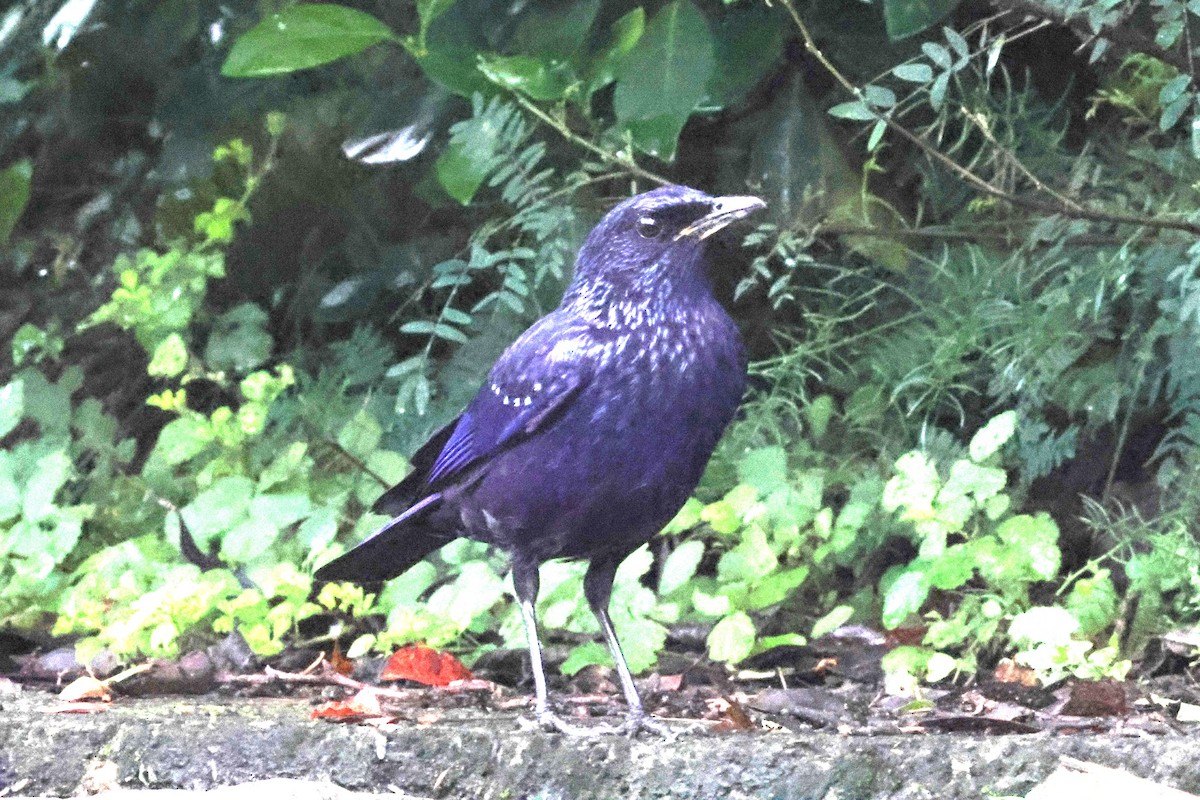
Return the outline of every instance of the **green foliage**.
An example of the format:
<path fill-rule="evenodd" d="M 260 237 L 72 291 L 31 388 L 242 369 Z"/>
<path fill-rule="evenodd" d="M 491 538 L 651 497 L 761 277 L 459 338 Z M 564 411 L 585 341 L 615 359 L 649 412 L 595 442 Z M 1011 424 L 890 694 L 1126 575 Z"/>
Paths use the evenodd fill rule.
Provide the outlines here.
<path fill-rule="evenodd" d="M 786 6 L 687 0 L 622 9 L 592 0 L 523 4 L 500 0 L 418 0 L 414 10 L 291 3 L 258 11 L 113 0 L 61 51 L 42 45 L 40 26 L 18 21 L 0 61 L 0 196 L 0 270 L 10 270 L 0 327 L 11 340 L 0 373 L 0 621 L 80 637 L 80 651 L 170 655 L 236 628 L 261 655 L 277 653 L 316 614 L 337 620 L 316 639 L 352 635 L 352 656 L 416 640 L 473 654 L 524 642 L 498 557 L 460 541 L 371 595 L 348 585 L 312 587 L 309 570 L 385 521 L 366 512 L 382 487 L 406 474 L 406 454 L 464 405 L 505 343 L 557 301 L 581 236 L 610 200 L 648 187 L 652 158 L 673 162 L 670 178 L 713 191 L 763 194 L 774 214 L 718 263 L 714 282 L 746 330 L 757 382 L 703 483 L 660 540 L 633 555 L 618 574 L 613 613 L 635 669 L 651 668 L 676 624 L 708 631 L 708 656 L 727 664 L 855 622 L 927 628 L 921 645 L 895 649 L 885 663 L 893 689 L 950 677 L 1009 654 L 1049 679 L 1121 674 L 1150 635 L 1200 618 L 1195 529 L 1200 428 L 1200 249 L 1189 226 L 1200 203 L 1195 89 L 1181 51 L 1189 12 L 1183 0 L 1162 0 L 1138 21 L 1110 2 L 1045 2 L 1046 20 L 1073 33 L 1044 39 L 1045 20 L 994 20 L 949 0 L 809 3 L 795 9 L 822 51 L 797 62 L 783 48 L 803 33 Z M 595 636 L 574 564 L 546 565 L 540 610 L 548 629 Z M 1084 513 L 1104 555 L 1072 552 L 1057 529 Z M 609 659 L 593 640 L 572 650 L 564 672 Z M 1092 42 L 1090 65 L 1054 43 L 1081 35 Z M 1112 41 L 1122 42 L 1121 62 L 1105 58 Z"/>

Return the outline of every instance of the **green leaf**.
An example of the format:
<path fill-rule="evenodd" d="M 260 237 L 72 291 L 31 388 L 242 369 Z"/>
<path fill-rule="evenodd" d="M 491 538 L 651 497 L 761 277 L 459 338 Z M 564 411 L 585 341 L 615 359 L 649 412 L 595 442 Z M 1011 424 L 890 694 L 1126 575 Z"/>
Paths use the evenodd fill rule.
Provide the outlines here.
<path fill-rule="evenodd" d="M 909 37 L 929 28 L 949 15 L 958 6 L 958 0 L 884 0 L 883 8 L 885 25 L 889 38 L 896 41 Z"/>
<path fill-rule="evenodd" d="M 359 411 L 339 432 L 337 438 L 338 444 L 353 455 L 360 459 L 365 459 L 377 448 L 382 437 L 382 429 L 379 423 L 366 409 Z"/>
<path fill-rule="evenodd" d="M 704 543 L 696 538 L 682 543 L 672 551 L 665 561 L 660 574 L 658 591 L 662 595 L 666 595 L 684 586 L 692 579 L 705 551 Z"/>
<path fill-rule="evenodd" d="M 724 12 L 718 17 L 714 33 L 715 45 L 715 66 L 707 88 L 707 105 L 714 107 L 728 107 L 741 103 L 779 61 L 783 53 L 784 29 L 765 5 L 750 4 Z"/>
<path fill-rule="evenodd" d="M 1061 552 L 1058 545 L 1059 531 L 1057 525 L 1049 515 L 1043 512 L 1033 515 L 1022 514 L 1005 521 L 996 530 L 997 537 L 1026 560 L 1029 568 L 1036 577 L 1043 580 L 1051 580 L 1057 575 L 1061 561 Z"/>
<path fill-rule="evenodd" d="M 0 173 L 0 248 L 8 245 L 12 232 L 23 213 L 29 200 L 33 167 L 30 159 L 22 159 Z"/>
<path fill-rule="evenodd" d="M 71 461 L 65 451 L 51 451 L 38 459 L 24 489 L 22 501 L 22 514 L 29 522 L 37 522 L 53 514 L 55 510 L 54 498 L 58 491 L 66 482 L 71 472 Z"/>
<path fill-rule="evenodd" d="M 623 59 L 618 72 L 614 106 L 619 124 L 630 130 L 639 146 L 647 142 L 661 158 L 674 151 L 674 142 L 668 146 L 664 140 L 673 129 L 676 138 L 684 123 L 704 96 L 714 66 L 714 42 L 706 19 L 690 0 L 675 0 L 662 8 L 649 23 L 644 34 L 630 53 Z"/>
<path fill-rule="evenodd" d="M 1060 646 L 1066 645 L 1078 631 L 1080 626 L 1078 621 L 1067 609 L 1056 607 L 1034 607 L 1014 617 L 1009 626 L 1008 634 L 1016 645 L 1023 648 L 1041 644 Z"/>
<path fill-rule="evenodd" d="M 224 77 L 268 77 L 319 66 L 356 53 L 381 42 L 395 39 L 389 27 L 375 17 L 349 7 L 331 4 L 302 4 L 288 7 L 279 12 L 271 14 L 237 39 L 221 69 Z M 425 2 L 426 11 L 443 12 L 452 3 L 443 2 Z"/>
<path fill-rule="evenodd" d="M 836 105 L 829 109 L 828 113 L 832 116 L 840 118 L 858 121 L 865 121 L 876 120 L 879 115 L 868 107 L 863 101 L 855 100 Z"/>
<path fill-rule="evenodd" d="M 787 454 L 783 447 L 771 446 L 751 450 L 739 458 L 737 465 L 737 474 L 740 482 L 750 485 L 757 489 L 759 495 L 766 495 L 787 484 Z"/>
<path fill-rule="evenodd" d="M 613 662 L 606 648 L 597 642 L 589 641 L 577 646 L 571 650 L 567 657 L 560 666 L 561 673 L 568 676 L 573 676 L 585 667 L 595 665 L 609 665 Z"/>
<path fill-rule="evenodd" d="M 744 612 L 738 611 L 720 620 L 710 633 L 707 639 L 708 656 L 715 661 L 729 663 L 737 663 L 748 657 L 753 649 L 757 633 L 754 621 Z"/>
<path fill-rule="evenodd" d="M 882 613 L 882 621 L 886 629 L 893 629 L 904 623 L 909 616 L 918 612 L 928 596 L 930 586 L 928 578 L 924 571 L 908 566 L 888 588 L 885 594 Z"/>
<path fill-rule="evenodd" d="M 814 623 L 810 639 L 817 639 L 836 630 L 846 623 L 854 615 L 854 607 L 840 604 Z"/>
<path fill-rule="evenodd" d="M 1190 94 L 1185 94 L 1164 107 L 1159 122 L 1159 127 L 1160 131 L 1166 131 L 1174 126 L 1192 104 L 1194 97 Z"/>
<path fill-rule="evenodd" d="M 876 108 L 885 109 L 895 107 L 897 100 L 895 93 L 889 88 L 872 84 L 869 84 L 864 87 L 863 92 L 864 97 L 867 103 Z"/>
<path fill-rule="evenodd" d="M 493 83 L 526 95 L 536 100 L 553 101 L 563 98 L 575 77 L 569 66 L 562 62 L 555 63 L 539 58 L 524 55 L 508 56 L 480 56 L 479 68 Z"/>
<path fill-rule="evenodd" d="M 213 434 L 210 427 L 205 421 L 188 416 L 174 420 L 166 425 L 160 433 L 154 451 L 158 455 L 169 465 L 174 466 L 182 463 L 194 457 L 204 450 L 213 440 Z"/>
<path fill-rule="evenodd" d="M 220 316 L 215 322 L 205 350 L 205 359 L 213 369 L 245 373 L 255 370 L 269 359 L 274 342 L 266 328 L 269 318 L 265 311 L 255 303 L 248 302 L 237 306 Z"/>
<path fill-rule="evenodd" d="M 456 0 L 417 0 L 417 9 L 419 21 L 419 33 L 421 41 L 425 41 L 430 25 L 453 6 Z"/>
<path fill-rule="evenodd" d="M 972 460 L 978 463 L 984 461 L 998 451 L 1015 433 L 1017 420 L 1017 413 L 1011 410 L 1002 413 L 994 417 L 972 437 L 969 447 L 969 453 Z"/>
<path fill-rule="evenodd" d="M 1184 96 L 1187 89 L 1191 82 L 1191 77 L 1185 73 L 1177 76 L 1161 87 L 1158 98 L 1160 105 L 1167 106 Z"/>
<path fill-rule="evenodd" d="M 14 429 L 20 422 L 24 415 L 24 380 L 17 379 L 0 388 L 0 437 L 4 437 Z"/>
<path fill-rule="evenodd" d="M 932 42 L 926 42 L 921 45 L 922 52 L 933 62 L 935 66 L 944 70 L 949 70 L 952 65 L 953 60 L 948 49 L 944 46 L 938 43 Z"/>
<path fill-rule="evenodd" d="M 626 123 L 626 127 L 635 145 L 648 154 L 664 161 L 672 161 L 675 156 L 679 136 L 688 117 L 683 115 L 665 115 L 646 120 L 632 120 Z"/>
<path fill-rule="evenodd" d="M 509 51 L 562 62 L 573 57 L 583 45 L 601 7 L 601 0 L 572 0 L 568 2 L 545 2 L 530 4 L 524 9 L 509 42 Z"/>
<path fill-rule="evenodd" d="M 900 65 L 892 69 L 892 74 L 903 80 L 915 83 L 929 83 L 933 78 L 933 71 L 929 65 L 922 63 L 909 63 Z"/>
<path fill-rule="evenodd" d="M 773 572 L 778 565 L 778 558 L 768 543 L 765 532 L 757 525 L 751 525 L 745 532 L 741 542 L 723 555 L 718 563 L 717 576 L 719 581 L 723 582 L 751 581 L 759 579 Z"/>
<path fill-rule="evenodd" d="M 591 75 L 589 87 L 589 92 L 593 92 L 615 81 L 620 63 L 639 41 L 644 33 L 646 18 L 644 7 L 637 7 L 616 20 L 611 27 L 611 41 L 595 61 L 590 70 Z"/>
<path fill-rule="evenodd" d="M 774 571 L 760 579 L 747 596 L 742 605 L 745 609 L 752 610 L 764 609 L 782 602 L 799 586 L 808 578 L 809 568 L 806 564 L 788 569 Z"/>
<path fill-rule="evenodd" d="M 254 482 L 244 476 L 228 476 L 218 480 L 207 490 L 198 495 L 180 511 L 201 550 L 207 550 L 209 541 L 230 531 L 246 517 L 254 489 Z"/>
<path fill-rule="evenodd" d="M 280 534 L 280 528 L 272 521 L 255 515 L 237 524 L 221 537 L 220 555 L 223 560 L 229 563 L 246 563 L 264 555 Z"/>
<path fill-rule="evenodd" d="M 164 339 L 155 349 L 147 369 L 148 375 L 174 378 L 186 369 L 188 359 L 186 346 L 181 336 L 173 332 Z"/>

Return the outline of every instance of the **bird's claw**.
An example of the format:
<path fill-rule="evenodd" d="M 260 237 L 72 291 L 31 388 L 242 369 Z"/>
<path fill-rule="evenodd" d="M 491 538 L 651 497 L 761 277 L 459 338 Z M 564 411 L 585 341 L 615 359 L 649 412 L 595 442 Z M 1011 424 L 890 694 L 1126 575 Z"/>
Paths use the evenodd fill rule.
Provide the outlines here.
<path fill-rule="evenodd" d="M 590 737 L 610 735 L 619 735 L 634 739 L 642 731 L 663 737 L 672 742 L 681 732 L 645 714 L 630 713 L 620 725 L 601 723 L 589 725 L 577 725 L 566 721 L 552 711 L 544 710 L 536 713 L 533 719 L 522 717 L 518 719 L 519 726 L 524 730 L 537 730 L 550 733 L 560 733 L 567 736 L 580 737 Z"/>
<path fill-rule="evenodd" d="M 519 718 L 518 723 L 523 730 L 538 730 L 550 733 L 556 732 L 567 736 L 582 737 L 599 735 L 610 732 L 589 726 L 585 727 L 572 724 L 563 719 L 558 715 L 548 709 L 544 709 L 536 712 L 533 720 L 523 717 Z"/>

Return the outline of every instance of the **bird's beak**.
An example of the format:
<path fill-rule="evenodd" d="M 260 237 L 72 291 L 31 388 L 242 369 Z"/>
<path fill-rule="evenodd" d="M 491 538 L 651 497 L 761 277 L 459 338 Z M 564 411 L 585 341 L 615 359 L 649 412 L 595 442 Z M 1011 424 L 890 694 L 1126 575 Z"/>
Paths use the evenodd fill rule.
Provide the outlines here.
<path fill-rule="evenodd" d="M 694 236 L 700 240 L 705 239 L 735 221 L 741 219 L 758 210 L 766 207 L 766 203 L 759 198 L 752 196 L 725 196 L 716 198 L 711 211 L 680 231 L 675 237 L 676 242 L 688 236 Z"/>

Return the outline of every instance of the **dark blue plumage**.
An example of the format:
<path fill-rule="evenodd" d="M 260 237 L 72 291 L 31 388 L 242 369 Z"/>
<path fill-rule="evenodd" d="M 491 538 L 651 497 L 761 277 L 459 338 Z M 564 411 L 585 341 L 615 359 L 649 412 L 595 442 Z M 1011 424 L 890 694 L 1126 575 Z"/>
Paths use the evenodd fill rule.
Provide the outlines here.
<path fill-rule="evenodd" d="M 532 326 L 505 351 L 464 413 L 438 433 L 412 457 L 413 473 L 378 499 L 374 510 L 396 517 L 370 538 L 317 571 L 317 579 L 371 582 L 396 576 L 451 539 L 464 536 L 498 545 L 512 554 L 515 586 L 525 617 L 537 691 L 539 722 L 566 729 L 548 710 L 534 614 L 540 562 L 559 557 L 589 560 L 584 590 L 611 648 L 629 705 L 632 730 L 644 724 L 642 709 L 606 611 L 618 563 L 670 521 L 696 485 L 720 435 L 734 415 L 745 385 L 745 359 L 736 327 L 712 295 L 705 271 L 705 238 L 764 205 L 755 197 L 715 197 L 684 187 L 670 186 L 633 197 L 614 208 L 589 235 L 577 260 L 575 276 L 558 309 Z"/>

